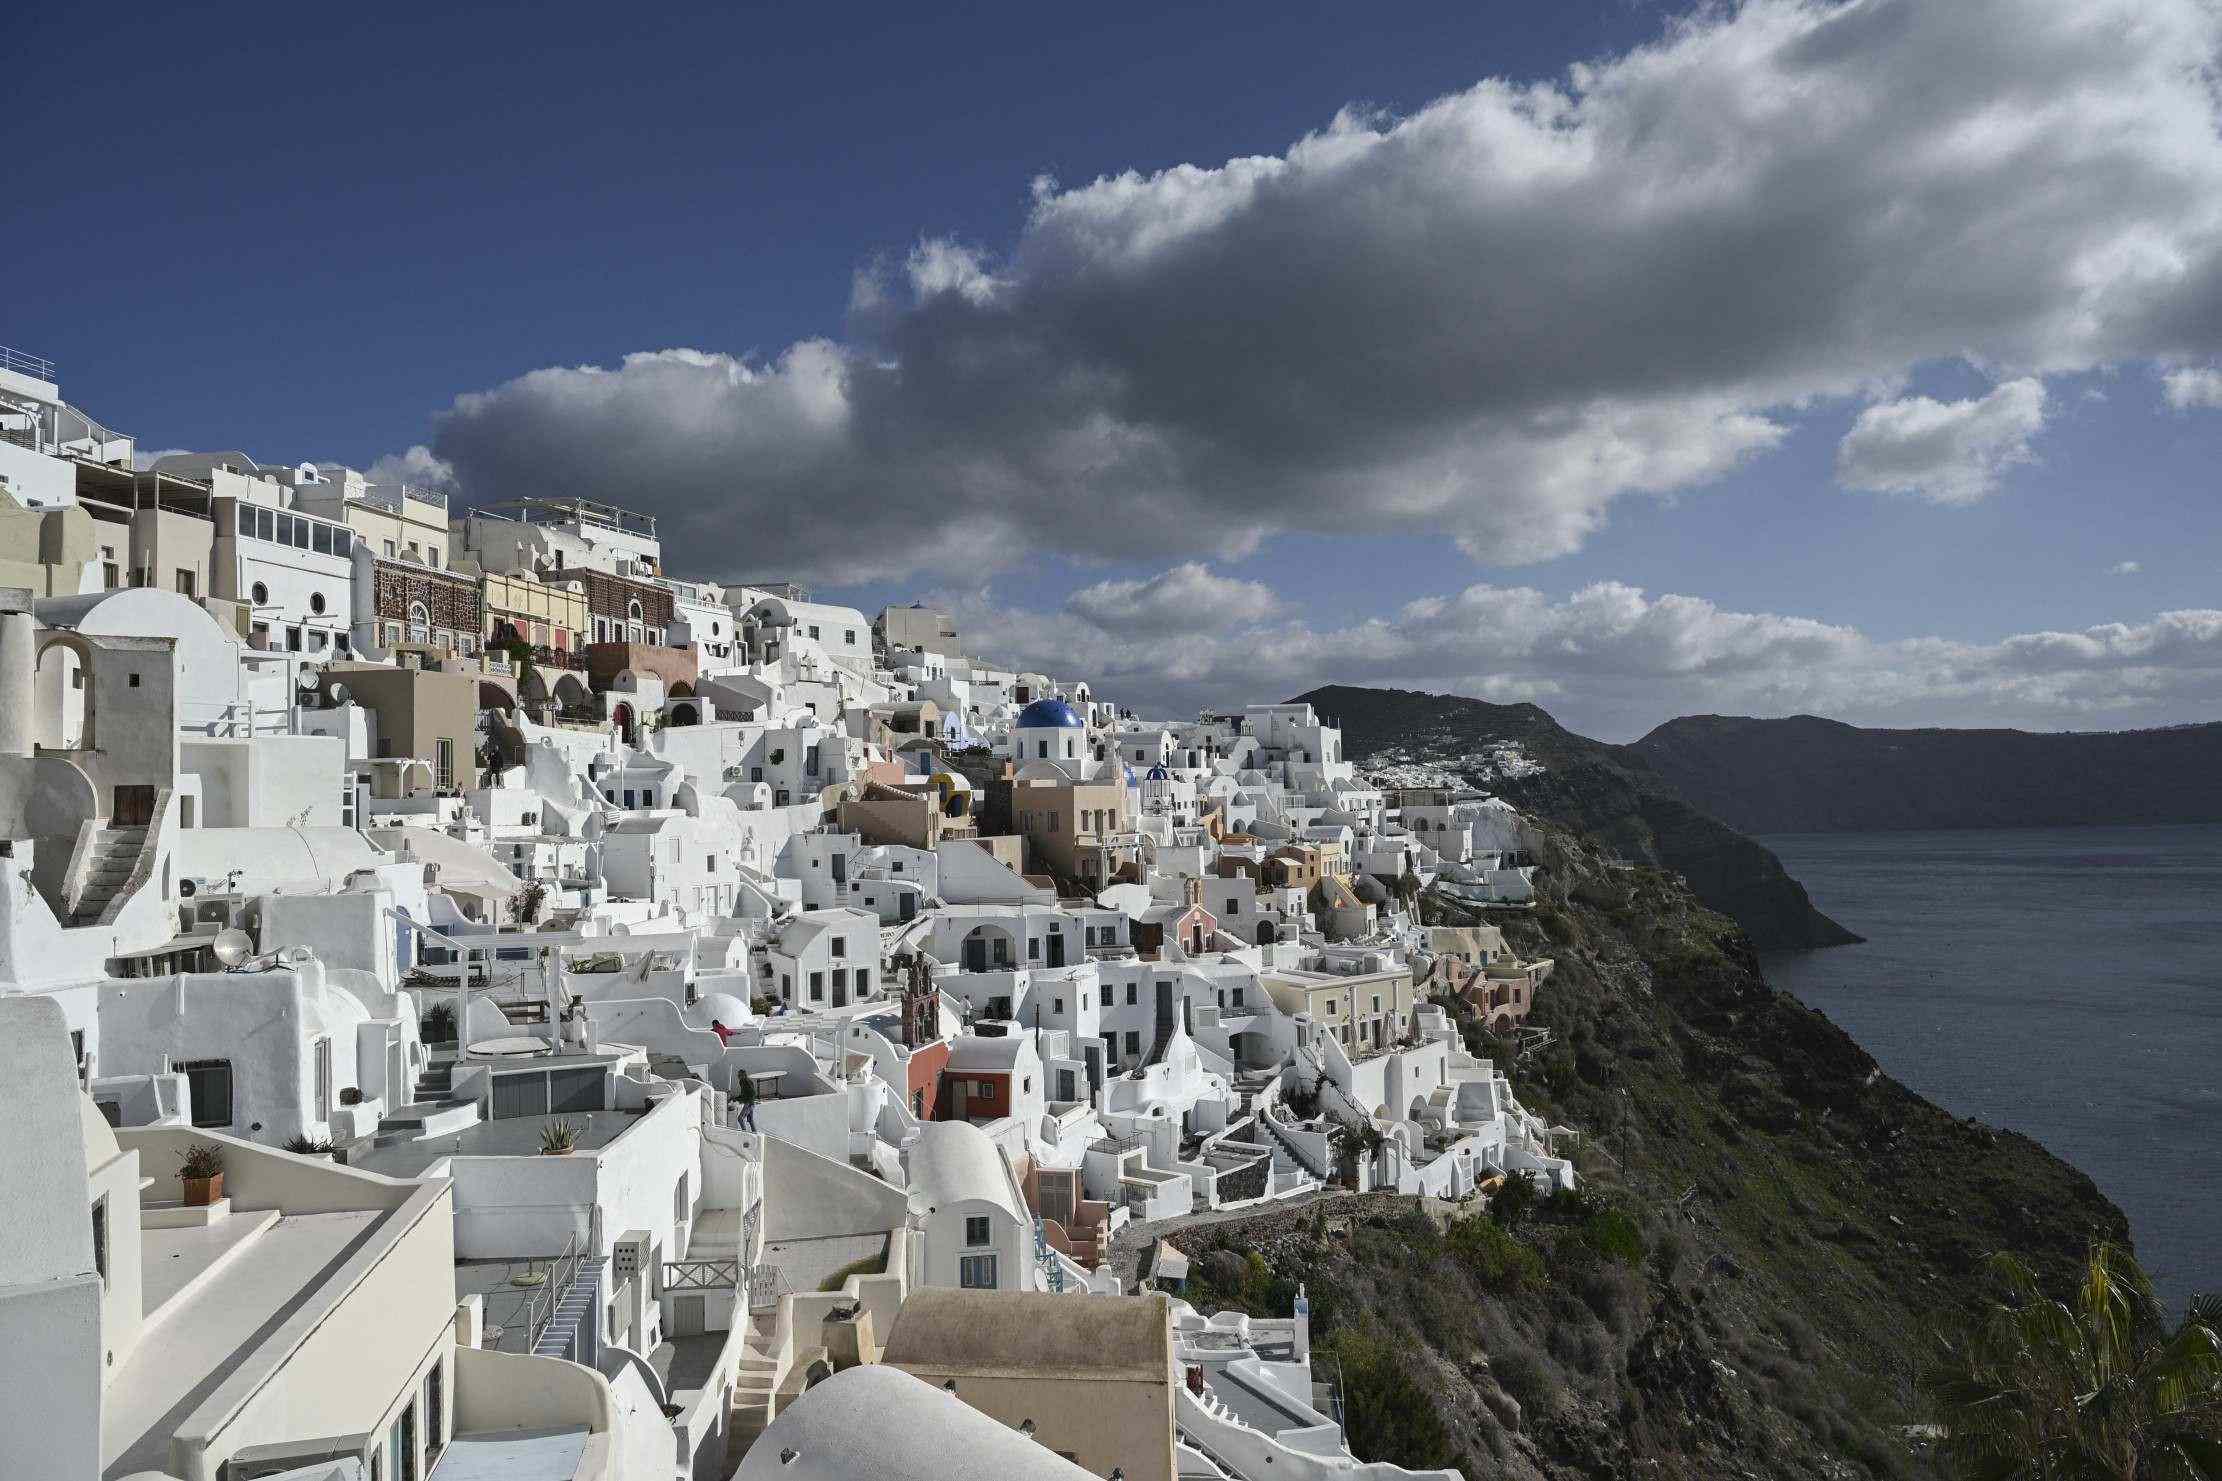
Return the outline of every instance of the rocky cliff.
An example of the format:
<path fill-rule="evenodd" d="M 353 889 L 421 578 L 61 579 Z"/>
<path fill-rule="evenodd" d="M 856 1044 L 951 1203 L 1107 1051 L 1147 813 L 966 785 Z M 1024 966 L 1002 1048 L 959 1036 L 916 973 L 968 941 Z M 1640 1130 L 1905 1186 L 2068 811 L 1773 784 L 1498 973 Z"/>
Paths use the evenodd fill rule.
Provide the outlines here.
<path fill-rule="evenodd" d="M 1757 833 L 2222 822 L 2222 723 L 2128 732 L 2044 734 L 2009 730 L 1876 730 L 1808 716 L 1769 720 L 1697 715 L 1667 722 L 1627 748 L 1686 799 L 1735 828 Z"/>
<path fill-rule="evenodd" d="M 1517 1095 L 1552 1121 L 1579 1128 L 1580 1197 L 1428 1211 L 1394 1195 L 1350 1196 L 1174 1234 L 1191 1259 L 1190 1300 L 1284 1316 L 1300 1282 L 1313 1302 L 1317 1374 L 1342 1381 L 1351 1441 L 1362 1457 L 1528 1481 L 1898 1477 L 1926 1474 L 1903 1428 L 1927 1417 L 1911 1379 L 1935 1332 L 1980 1299 L 1984 1257 L 2011 1250 L 2060 1283 L 2092 1234 L 2126 1239 L 2126 1221 L 2085 1176 L 2025 1138 L 1957 1119 L 1899 1085 L 1828 1019 L 1767 986 L 1747 938 L 1664 871 L 1614 864 L 1585 840 L 1548 827 L 1539 841 L 1541 904 L 1533 913 L 1491 912 L 1521 953 L 1556 959 L 1529 1021 L 1550 1039 L 1519 1054 L 1467 1023 L 1469 1043 L 1508 1064 Z M 1426 898 L 1430 919 L 1464 920 L 1455 906 Z"/>
<path fill-rule="evenodd" d="M 1769 850 L 1695 806 L 1652 770 L 1640 755 L 1568 732 L 1543 710 L 1531 704 L 1497 705 L 1469 698 L 1332 685 L 1296 697 L 1341 726 L 1346 754 L 1369 772 L 1418 783 L 1437 778 L 1493 792 L 1526 811 L 1577 828 L 1629 859 L 1681 873 L 1704 904 L 1737 920 L 1760 950 L 1829 946 L 1859 939 L 1815 908 L 1804 890 Z"/>

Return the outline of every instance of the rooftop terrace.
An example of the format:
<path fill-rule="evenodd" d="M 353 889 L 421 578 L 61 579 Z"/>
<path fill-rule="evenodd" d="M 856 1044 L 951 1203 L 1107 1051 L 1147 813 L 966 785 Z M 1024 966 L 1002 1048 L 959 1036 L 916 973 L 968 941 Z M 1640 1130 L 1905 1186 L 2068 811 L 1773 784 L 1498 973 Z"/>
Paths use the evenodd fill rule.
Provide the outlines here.
<path fill-rule="evenodd" d="M 415 1178 L 441 1159 L 457 1156 L 542 1156 L 541 1132 L 555 1123 L 567 1123 L 575 1133 L 573 1153 L 592 1153 L 609 1145 L 643 1118 L 645 1111 L 584 1111 L 512 1117 L 482 1122 L 456 1132 L 413 1140 L 375 1149 L 351 1162 L 352 1166 L 398 1178 Z"/>

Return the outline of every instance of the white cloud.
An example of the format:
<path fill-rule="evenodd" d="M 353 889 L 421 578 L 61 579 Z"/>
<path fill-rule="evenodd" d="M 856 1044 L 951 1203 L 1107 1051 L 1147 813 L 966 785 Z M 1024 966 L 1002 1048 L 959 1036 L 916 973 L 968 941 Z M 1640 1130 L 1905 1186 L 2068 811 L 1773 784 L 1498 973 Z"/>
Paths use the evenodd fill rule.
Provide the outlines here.
<path fill-rule="evenodd" d="M 2162 377 L 2164 397 L 2168 405 L 2179 410 L 2199 408 L 2222 408 L 2222 371 L 2204 367 L 2189 367 L 2168 372 Z"/>
<path fill-rule="evenodd" d="M 1539 560 L 1578 548 L 1626 496 L 1695 488 L 1773 447 L 1819 400 L 1863 394 L 1928 362 L 1965 357 L 2005 381 L 1918 467 L 1905 407 L 1878 418 L 1854 470 L 1950 499 L 1977 495 L 2025 450 L 2039 378 L 2108 364 L 2199 362 L 2222 350 L 2222 149 L 2208 77 L 2220 21 L 2204 0 L 1753 0 L 1672 22 L 1657 42 L 1540 85 L 1489 79 L 1399 119 L 1348 111 L 1279 154 L 1036 187 L 1026 225 L 1005 254 L 927 241 L 897 269 L 860 274 L 842 338 L 804 341 L 764 361 L 690 349 L 633 354 L 618 366 L 544 369 L 456 401 L 431 444 L 474 498 L 578 491 L 647 506 L 693 570 L 854 582 L 911 570 L 974 574 L 1046 546 L 1150 560 L 1243 552 L 1280 530 L 1429 532 L 1495 564 Z"/>
<path fill-rule="evenodd" d="M 1838 447 L 1837 478 L 1844 487 L 1861 491 L 1908 494 L 1944 504 L 1971 504 L 1997 491 L 2006 469 L 2034 460 L 2029 441 L 2044 427 L 2048 399 L 2043 384 L 2033 377 L 2004 382 L 1983 397 L 1946 403 L 1920 395 L 1864 408 Z"/>
<path fill-rule="evenodd" d="M 2125 560 L 2115 564 L 2108 568 L 2108 574 L 2118 576 L 2126 576 L 2138 574 L 2142 569 L 2141 562 L 2134 560 Z"/>
<path fill-rule="evenodd" d="M 388 454 L 376 460 L 364 474 L 367 481 L 380 485 L 406 485 L 417 488 L 444 491 L 451 490 L 455 483 L 455 470 L 424 444 L 417 444 L 398 454 Z"/>
<path fill-rule="evenodd" d="M 1078 590 L 1067 602 L 1071 611 L 1109 632 L 1138 636 L 1217 631 L 1257 623 L 1277 613 L 1281 602 L 1263 583 L 1220 576 L 1199 562 L 1179 565 L 1147 580 L 1111 580 Z"/>
<path fill-rule="evenodd" d="M 2167 723 L 2210 711 L 2222 678 L 2222 611 L 2182 611 L 2068 632 L 2033 632 L 1982 645 L 1929 636 L 1882 642 L 1851 627 L 1791 615 L 1729 611 L 1707 600 L 1604 581 L 1556 599 L 1533 587 L 1484 584 L 1412 601 L 1390 616 L 1323 628 L 1274 609 L 1265 616 L 1152 639 L 1094 619 L 1103 603 L 1077 597 L 1057 611 L 1028 611 L 1000 605 L 985 591 L 942 599 L 956 615 L 970 653 L 1047 672 L 1087 676 L 1104 696 L 1162 714 L 1281 698 L 1329 682 L 1406 687 L 1546 703 L 1563 722 L 1587 733 L 1624 740 L 1675 714 L 1705 712 L 1771 715 L 1812 712 L 1869 724 L 1973 724 L 2068 728 Z M 1193 580 L 1178 568 L 1150 581 L 1118 584 L 1141 590 Z"/>

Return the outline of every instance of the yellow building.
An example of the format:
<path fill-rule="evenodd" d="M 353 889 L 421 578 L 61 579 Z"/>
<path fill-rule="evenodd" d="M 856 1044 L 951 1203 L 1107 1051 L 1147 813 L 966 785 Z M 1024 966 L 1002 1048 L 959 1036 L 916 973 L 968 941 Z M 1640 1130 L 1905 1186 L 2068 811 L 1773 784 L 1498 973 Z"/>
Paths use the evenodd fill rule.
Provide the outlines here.
<path fill-rule="evenodd" d="M 1282 1013 L 1291 1016 L 1308 1013 L 1319 1032 L 1334 1037 L 1353 1059 L 1386 1048 L 1402 1036 L 1410 1022 L 1417 994 L 1410 966 L 1400 966 L 1385 971 L 1349 973 L 1279 969 L 1262 977 L 1262 985 Z"/>
<path fill-rule="evenodd" d="M 576 653 L 584 646 L 590 622 L 588 602 L 583 588 L 573 585 L 550 585 L 527 571 L 509 574 L 486 573 L 481 578 L 481 603 L 486 619 L 485 639 L 491 647 L 516 638 L 536 648 Z"/>

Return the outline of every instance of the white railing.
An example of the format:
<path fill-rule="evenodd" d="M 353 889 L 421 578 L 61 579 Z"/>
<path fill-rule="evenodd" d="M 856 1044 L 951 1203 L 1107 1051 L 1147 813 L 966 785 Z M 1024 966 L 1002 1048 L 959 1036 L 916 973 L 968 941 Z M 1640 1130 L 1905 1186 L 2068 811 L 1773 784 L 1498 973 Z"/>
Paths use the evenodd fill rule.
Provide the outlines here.
<path fill-rule="evenodd" d="M 52 382 L 56 381 L 56 364 L 50 360 L 0 345 L 0 370 L 7 370 L 29 375 L 43 381 Z"/>

